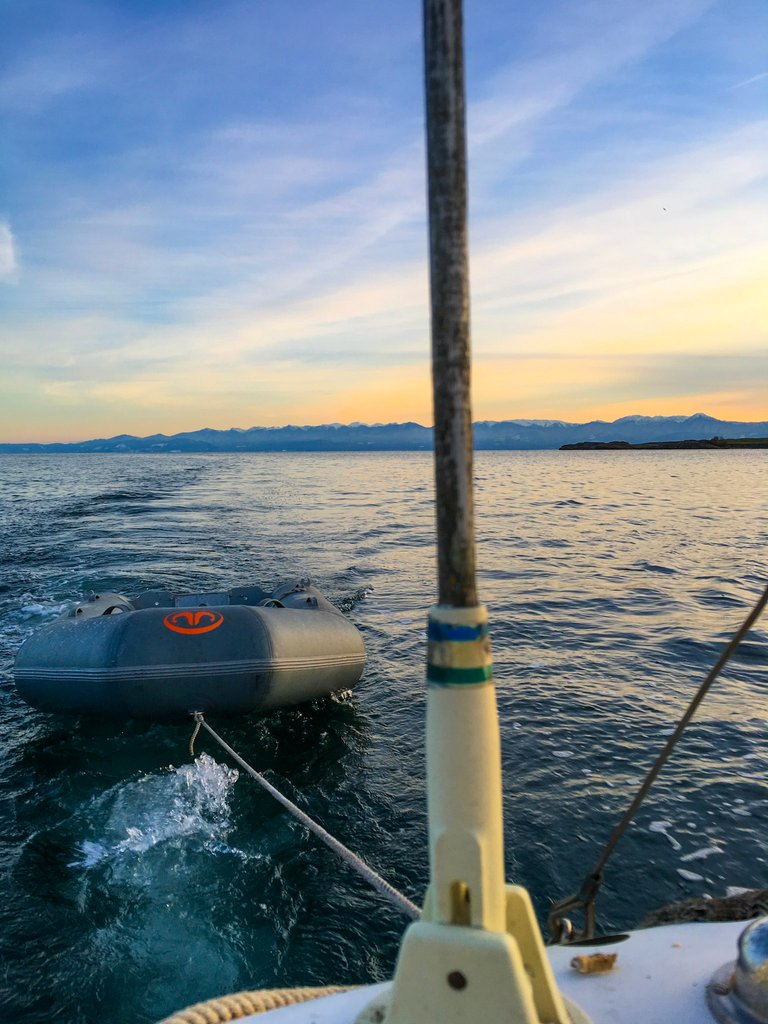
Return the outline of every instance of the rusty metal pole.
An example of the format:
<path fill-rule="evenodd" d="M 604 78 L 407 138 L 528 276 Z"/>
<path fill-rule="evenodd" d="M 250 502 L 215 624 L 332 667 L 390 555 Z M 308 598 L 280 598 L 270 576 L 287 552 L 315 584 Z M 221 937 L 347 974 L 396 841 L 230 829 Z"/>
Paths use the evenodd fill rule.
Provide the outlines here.
<path fill-rule="evenodd" d="M 500 742 L 486 608 L 477 604 L 474 533 L 470 372 L 466 157 L 461 0 L 424 0 L 425 53 L 432 321 L 432 338 L 439 603 L 430 609 L 428 627 L 426 745 L 430 864 L 430 883 L 421 918 L 404 935 L 391 993 L 365 1010 L 357 1021 L 384 1020 L 389 1024 L 503 1024 L 567 1024 L 569 1016 L 554 983 L 528 894 L 504 882 Z"/>
<path fill-rule="evenodd" d="M 437 921 L 504 931 L 504 886 L 499 737 L 486 608 L 477 604 L 473 499 L 467 222 L 467 170 L 461 0 L 424 0 L 425 73 L 432 324 L 432 352 L 439 601 L 429 612 L 427 682 L 427 755 L 431 872 L 431 913 Z"/>
<path fill-rule="evenodd" d="M 470 346 L 467 235 L 467 172 L 461 4 L 455 0 L 424 0 L 424 15 L 432 328 L 432 357 L 439 594 L 440 603 L 461 608 L 477 604 L 473 510 L 472 432 L 470 396 Z"/>

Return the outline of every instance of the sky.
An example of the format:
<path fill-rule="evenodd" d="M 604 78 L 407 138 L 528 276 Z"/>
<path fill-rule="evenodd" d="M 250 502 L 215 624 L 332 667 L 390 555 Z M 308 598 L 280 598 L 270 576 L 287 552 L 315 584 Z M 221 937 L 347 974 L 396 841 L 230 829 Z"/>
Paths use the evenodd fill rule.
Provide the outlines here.
<path fill-rule="evenodd" d="M 143 435 L 200 429 L 342 422 L 431 422 L 421 9 L 417 1 L 277 0 L 4 0 L 0 41 L 0 441 L 74 441 L 126 433 Z M 474 419 L 552 418 L 580 422 L 630 415 L 708 415 L 737 420 L 768 420 L 768 4 L 763 0 L 468 0 L 465 9 Z"/>

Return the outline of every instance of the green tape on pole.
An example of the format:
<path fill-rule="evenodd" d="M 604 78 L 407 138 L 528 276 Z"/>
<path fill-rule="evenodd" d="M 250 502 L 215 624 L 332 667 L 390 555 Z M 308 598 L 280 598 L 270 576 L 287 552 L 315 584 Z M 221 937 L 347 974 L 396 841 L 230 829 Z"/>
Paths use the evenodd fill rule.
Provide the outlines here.
<path fill-rule="evenodd" d="M 468 668 L 454 668 L 428 664 L 427 669 L 427 679 L 428 683 L 439 685 L 475 685 L 484 683 L 491 679 L 493 674 L 493 668 L 492 664 Z"/>

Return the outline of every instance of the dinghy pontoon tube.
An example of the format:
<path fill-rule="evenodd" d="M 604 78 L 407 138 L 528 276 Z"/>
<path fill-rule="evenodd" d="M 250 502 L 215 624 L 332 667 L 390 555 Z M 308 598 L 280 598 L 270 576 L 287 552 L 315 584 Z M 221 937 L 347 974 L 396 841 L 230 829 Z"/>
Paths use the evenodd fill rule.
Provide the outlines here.
<path fill-rule="evenodd" d="M 258 587 L 240 587 L 228 591 L 177 596 L 167 591 L 150 591 L 130 600 L 118 594 L 100 594 L 34 634 L 20 647 L 15 666 L 15 682 L 23 700 L 42 711 L 165 719 L 200 711 L 232 715 L 296 704 L 354 686 L 363 672 L 365 652 L 359 631 L 314 587 L 290 582 L 269 593 Z"/>

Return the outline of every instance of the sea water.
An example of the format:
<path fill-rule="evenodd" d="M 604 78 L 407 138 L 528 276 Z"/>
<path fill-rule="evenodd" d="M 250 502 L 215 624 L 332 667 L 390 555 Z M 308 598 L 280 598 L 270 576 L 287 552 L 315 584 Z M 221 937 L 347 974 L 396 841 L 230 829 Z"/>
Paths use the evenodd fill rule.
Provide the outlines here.
<path fill-rule="evenodd" d="M 189 757 L 190 725 L 75 720 L 39 713 L 18 700 L 11 677 L 15 652 L 26 637 L 90 592 L 191 591 L 308 577 L 362 630 L 369 660 L 352 698 L 323 701 L 296 710 L 213 723 L 236 750 L 409 897 L 420 902 L 428 878 L 423 743 L 426 610 L 436 594 L 431 457 L 426 453 L 6 456 L 0 459 L 0 722 L 0 1021 L 147 1024 L 193 1001 L 244 988 L 375 981 L 390 976 L 405 919 L 271 800 L 203 733 Z M 528 886 L 542 920 L 552 902 L 577 887 L 701 680 L 766 583 L 765 453 L 733 451 L 480 453 L 476 459 L 479 586 L 490 611 L 502 739 L 507 876 Z M 768 887 L 766 856 L 766 626 L 764 621 L 750 636 L 710 694 L 608 865 L 597 917 L 603 931 L 628 927 L 662 903 L 739 886 Z"/>

